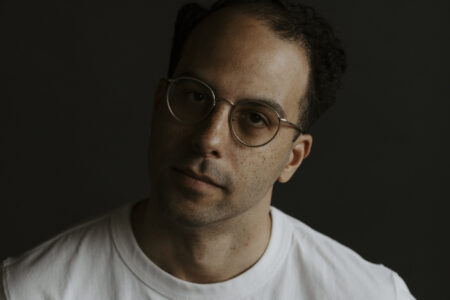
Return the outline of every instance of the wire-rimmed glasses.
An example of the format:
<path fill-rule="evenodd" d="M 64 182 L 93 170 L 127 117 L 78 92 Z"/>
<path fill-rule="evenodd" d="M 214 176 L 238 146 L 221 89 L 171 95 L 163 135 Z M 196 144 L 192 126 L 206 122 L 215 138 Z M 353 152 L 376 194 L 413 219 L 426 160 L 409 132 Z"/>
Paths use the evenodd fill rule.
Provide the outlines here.
<path fill-rule="evenodd" d="M 223 100 L 230 104 L 232 107 L 229 117 L 230 127 L 234 138 L 242 144 L 251 147 L 257 147 L 265 145 L 274 139 L 278 132 L 282 123 L 295 129 L 302 133 L 302 129 L 295 124 L 281 117 L 278 111 L 272 106 L 264 101 L 252 100 L 242 100 L 235 103 L 223 98 L 217 98 L 212 88 L 204 82 L 194 77 L 186 76 L 168 79 L 168 85 L 166 93 L 166 100 L 168 108 L 172 116 L 181 123 L 188 125 L 192 125 L 200 122 L 207 118 L 215 106 L 218 100 Z"/>

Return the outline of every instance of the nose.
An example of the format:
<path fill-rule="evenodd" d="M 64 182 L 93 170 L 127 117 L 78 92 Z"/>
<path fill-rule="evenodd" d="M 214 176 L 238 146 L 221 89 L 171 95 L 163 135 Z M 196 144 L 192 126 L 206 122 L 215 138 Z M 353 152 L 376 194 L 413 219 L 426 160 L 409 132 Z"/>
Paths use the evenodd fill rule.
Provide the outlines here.
<path fill-rule="evenodd" d="M 205 120 L 196 125 L 193 135 L 192 140 L 195 149 L 201 156 L 206 157 L 221 158 L 223 154 L 225 145 L 230 143 L 231 134 L 229 126 L 229 120 L 228 120 L 231 108 L 225 101 L 219 101 Z"/>

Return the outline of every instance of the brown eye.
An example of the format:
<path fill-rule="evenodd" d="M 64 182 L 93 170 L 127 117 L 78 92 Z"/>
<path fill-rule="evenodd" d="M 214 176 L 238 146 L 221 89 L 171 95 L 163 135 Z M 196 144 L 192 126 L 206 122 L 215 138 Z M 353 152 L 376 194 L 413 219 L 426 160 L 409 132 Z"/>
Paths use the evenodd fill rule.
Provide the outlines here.
<path fill-rule="evenodd" d="M 191 102 L 195 104 L 203 104 L 206 100 L 206 96 L 202 93 L 195 91 L 186 91 L 184 94 L 184 96 L 185 100 Z"/>
<path fill-rule="evenodd" d="M 239 118 L 242 123 L 242 125 L 247 126 L 256 127 L 254 128 L 268 127 L 270 126 L 268 118 L 263 114 L 260 112 L 249 110 L 241 110 L 239 113 Z"/>
<path fill-rule="evenodd" d="M 263 122 L 264 122 L 264 120 L 259 114 L 255 113 L 250 113 L 252 114 L 249 114 L 248 118 L 250 123 L 255 124 L 259 124 Z"/>

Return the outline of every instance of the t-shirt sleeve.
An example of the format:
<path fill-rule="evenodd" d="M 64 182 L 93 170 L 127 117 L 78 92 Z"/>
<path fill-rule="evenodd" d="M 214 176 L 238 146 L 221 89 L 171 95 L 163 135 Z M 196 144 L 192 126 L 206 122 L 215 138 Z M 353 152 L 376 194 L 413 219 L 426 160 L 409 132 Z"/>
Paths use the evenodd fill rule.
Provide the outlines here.
<path fill-rule="evenodd" d="M 5 289 L 4 279 L 3 275 L 4 269 L 3 265 L 0 264 L 0 300 L 6 300 Z"/>
<path fill-rule="evenodd" d="M 395 287 L 396 293 L 396 299 L 401 300 L 415 300 L 414 296 L 411 294 L 407 286 L 403 280 L 396 272 L 392 272 L 393 279 Z"/>

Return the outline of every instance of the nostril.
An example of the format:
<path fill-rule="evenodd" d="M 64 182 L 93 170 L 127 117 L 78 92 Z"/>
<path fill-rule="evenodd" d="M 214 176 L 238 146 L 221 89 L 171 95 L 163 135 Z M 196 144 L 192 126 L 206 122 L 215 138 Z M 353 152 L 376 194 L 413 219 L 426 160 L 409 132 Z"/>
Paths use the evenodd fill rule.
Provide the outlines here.
<path fill-rule="evenodd" d="M 221 156 L 220 149 L 217 149 L 217 145 L 214 146 L 203 143 L 200 141 L 196 141 L 198 142 L 194 142 L 193 148 L 195 152 L 199 155 L 203 157 L 220 158 Z"/>

